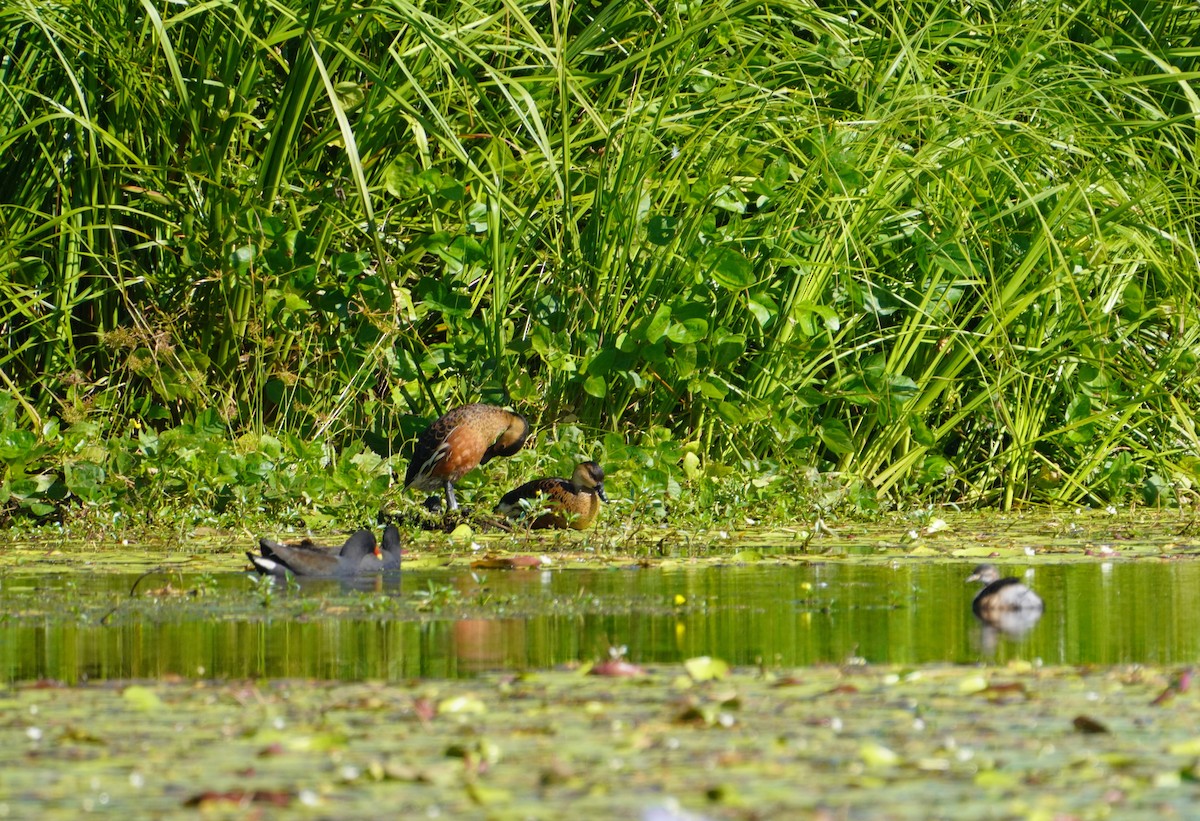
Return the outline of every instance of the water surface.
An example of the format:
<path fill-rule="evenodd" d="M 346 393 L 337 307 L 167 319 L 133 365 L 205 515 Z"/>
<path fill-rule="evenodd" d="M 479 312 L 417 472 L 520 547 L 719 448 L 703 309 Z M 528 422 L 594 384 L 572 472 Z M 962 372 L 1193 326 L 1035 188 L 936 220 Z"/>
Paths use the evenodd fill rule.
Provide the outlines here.
<path fill-rule="evenodd" d="M 334 582 L 308 582 L 297 589 L 269 588 L 243 573 L 134 575 L 27 574 L 14 571 L 0 577 L 0 673 L 7 681 L 51 678 L 69 682 L 116 678 L 306 677 L 347 680 L 469 676 L 482 671 L 542 669 L 605 658 L 613 647 L 624 647 L 626 658 L 641 664 L 672 663 L 703 654 L 773 669 L 851 662 L 917 664 L 1025 658 L 1050 664 L 1189 663 L 1200 658 L 1200 563 L 1151 559 L 1041 565 L 1025 579 L 1046 600 L 1046 613 L 1026 635 L 1014 639 L 982 628 L 969 607 L 977 587 L 963 583 L 972 563 L 893 562 L 886 564 L 827 563 L 652 569 L 493 571 L 483 575 L 460 570 L 405 573 L 402 583 L 373 579 L 357 590 Z M 1023 574 L 1027 567 L 1009 563 L 1004 572 Z"/>

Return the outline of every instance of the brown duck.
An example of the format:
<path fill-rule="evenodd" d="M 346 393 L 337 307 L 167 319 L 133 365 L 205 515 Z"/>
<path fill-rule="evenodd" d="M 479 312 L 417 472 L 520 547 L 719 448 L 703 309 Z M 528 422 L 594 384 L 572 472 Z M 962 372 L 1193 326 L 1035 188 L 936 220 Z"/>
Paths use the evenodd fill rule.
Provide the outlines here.
<path fill-rule="evenodd" d="M 246 554 L 258 573 L 283 578 L 289 575 L 323 577 L 342 577 L 399 570 L 401 565 L 401 552 L 399 532 L 395 525 L 389 524 L 383 532 L 383 549 L 381 550 L 372 531 L 363 529 L 356 532 L 339 548 L 323 546 L 307 541 L 294 545 L 281 544 L 266 538 L 260 538 L 259 543 L 261 555 Z"/>
<path fill-rule="evenodd" d="M 521 449 L 529 433 L 529 424 L 522 415 L 493 406 L 475 403 L 455 408 L 431 424 L 419 437 L 405 479 L 405 487 L 429 491 L 443 489 L 449 509 L 454 511 L 458 506 L 452 486 L 473 469 L 497 456 L 511 456 Z"/>
<path fill-rule="evenodd" d="M 496 513 L 513 518 L 520 518 L 533 514 L 528 526 L 533 529 L 556 528 L 570 528 L 581 530 L 590 526 L 598 514 L 601 501 L 608 502 L 604 487 L 604 472 L 598 463 L 591 461 L 578 464 L 571 479 L 552 477 L 533 480 L 505 494 L 494 509 Z"/>

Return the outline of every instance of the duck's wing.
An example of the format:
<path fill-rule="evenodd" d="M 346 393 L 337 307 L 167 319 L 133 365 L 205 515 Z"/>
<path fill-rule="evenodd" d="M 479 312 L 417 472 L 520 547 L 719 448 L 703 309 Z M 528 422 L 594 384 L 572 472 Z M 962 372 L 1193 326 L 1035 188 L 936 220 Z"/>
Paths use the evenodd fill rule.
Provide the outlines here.
<path fill-rule="evenodd" d="M 297 543 L 288 544 L 274 541 L 265 537 L 260 537 L 259 541 L 260 555 L 269 557 L 274 555 L 278 549 L 288 550 L 293 549 L 309 550 L 320 552 L 339 553 L 343 546 L 329 546 L 316 543 L 307 537 Z"/>
<path fill-rule="evenodd" d="M 284 578 L 289 572 L 295 575 L 316 576 L 336 575 L 340 559 L 339 555 L 323 548 L 312 546 L 290 546 L 273 542 L 268 548 L 260 539 L 260 546 L 263 550 L 263 555 L 257 557 L 247 553 L 257 572 Z"/>
<path fill-rule="evenodd" d="M 372 530 L 361 529 L 351 535 L 338 551 L 338 555 L 352 560 L 356 560 L 368 555 L 378 554 L 377 542 Z"/>
<path fill-rule="evenodd" d="M 568 480 L 555 477 L 547 477 L 530 481 L 511 491 L 502 496 L 495 508 L 495 512 L 505 515 L 521 515 L 524 511 L 520 501 L 527 499 L 531 501 L 536 500 L 539 495 L 544 496 L 551 500 L 558 499 L 575 492 L 575 488 Z"/>
<path fill-rule="evenodd" d="M 441 487 L 442 464 L 452 450 L 451 438 L 470 415 L 472 406 L 464 406 L 450 411 L 436 420 L 426 428 L 418 438 L 406 473 L 404 488 L 414 487 L 425 490 L 434 490 Z"/>

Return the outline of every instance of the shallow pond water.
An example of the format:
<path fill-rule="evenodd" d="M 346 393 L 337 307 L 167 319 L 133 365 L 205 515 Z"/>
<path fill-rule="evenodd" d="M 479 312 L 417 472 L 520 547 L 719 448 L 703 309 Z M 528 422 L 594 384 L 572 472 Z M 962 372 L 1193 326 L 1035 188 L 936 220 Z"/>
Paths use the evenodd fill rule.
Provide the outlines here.
<path fill-rule="evenodd" d="M 7 681 L 50 678 L 67 682 L 135 678 L 306 677 L 349 680 L 471 676 L 485 671 L 542 669 L 606 658 L 613 647 L 624 647 L 626 658 L 637 663 L 671 663 L 706 654 L 737 664 L 779 668 L 860 660 L 873 664 L 969 663 L 984 660 L 1037 659 L 1047 664 L 1192 663 L 1200 656 L 1200 562 L 1141 559 L 1040 564 L 1025 579 L 1046 601 L 1045 615 L 1023 636 L 1011 637 L 980 625 L 970 610 L 976 587 L 965 583 L 973 562 L 814 563 L 655 569 L 471 571 L 463 569 L 406 572 L 401 582 L 373 578 L 360 590 L 332 582 L 309 582 L 296 588 L 272 587 L 244 573 L 52 574 L 12 571 L 0 576 L 0 677 Z M 1001 569 L 1022 575 L 1028 566 L 1010 562 Z"/>

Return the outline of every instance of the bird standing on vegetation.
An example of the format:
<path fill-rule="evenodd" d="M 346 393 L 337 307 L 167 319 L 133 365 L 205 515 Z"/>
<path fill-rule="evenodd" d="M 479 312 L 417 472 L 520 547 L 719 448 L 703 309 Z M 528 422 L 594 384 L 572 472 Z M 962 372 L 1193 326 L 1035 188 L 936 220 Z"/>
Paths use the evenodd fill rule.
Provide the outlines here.
<path fill-rule="evenodd" d="M 399 530 L 390 523 L 384 530 L 382 552 L 372 531 L 363 529 L 356 532 L 339 548 L 322 546 L 308 541 L 293 545 L 282 544 L 263 537 L 259 541 L 261 555 L 246 554 L 257 572 L 285 579 L 286 575 L 340 577 L 399 570 L 401 565 L 401 552 Z"/>
<path fill-rule="evenodd" d="M 456 510 L 458 506 L 452 486 L 474 468 L 497 456 L 511 456 L 521 449 L 529 433 L 529 424 L 522 415 L 493 406 L 475 403 L 453 409 L 431 424 L 419 437 L 405 479 L 405 490 L 413 486 L 424 491 L 444 489 L 449 509 Z"/>
<path fill-rule="evenodd" d="M 1040 597 L 1016 578 L 1012 577 L 1001 578 L 999 571 L 993 564 L 981 564 L 976 567 L 966 582 L 978 582 L 984 585 L 974 598 L 972 606 L 973 612 L 982 619 L 987 620 L 996 614 L 1008 611 L 1028 611 L 1040 613 L 1044 606 Z"/>
<path fill-rule="evenodd" d="M 496 513 L 517 519 L 528 513 L 535 514 L 528 526 L 533 529 L 562 528 L 585 529 L 594 521 L 599 511 L 601 501 L 608 502 L 604 487 L 604 471 L 594 460 L 577 464 L 570 480 L 555 477 L 541 478 L 526 483 L 504 495 L 495 508 Z M 540 505 L 538 497 L 544 497 L 545 505 Z"/>

